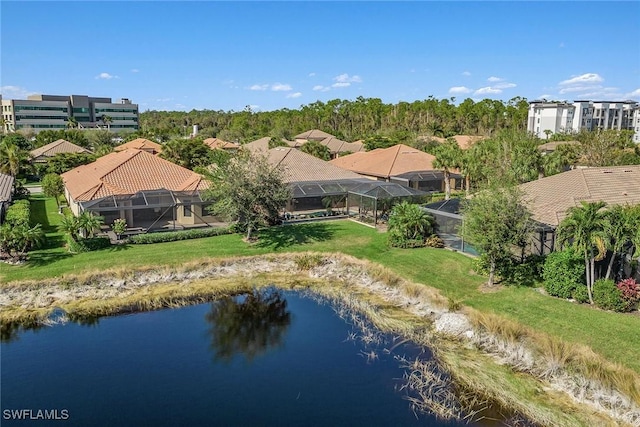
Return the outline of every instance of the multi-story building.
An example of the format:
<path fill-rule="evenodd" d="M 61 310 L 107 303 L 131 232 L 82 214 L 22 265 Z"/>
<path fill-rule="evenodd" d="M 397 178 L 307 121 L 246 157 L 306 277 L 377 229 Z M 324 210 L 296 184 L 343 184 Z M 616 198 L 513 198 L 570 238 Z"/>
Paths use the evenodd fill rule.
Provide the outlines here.
<path fill-rule="evenodd" d="M 547 139 L 554 133 L 563 132 L 578 132 L 582 130 L 614 129 L 621 130 L 634 130 L 634 142 L 640 143 L 640 104 L 634 101 L 617 101 L 619 102 L 578 100 L 572 103 L 558 102 L 534 101 L 530 103 L 527 126 L 528 131 L 540 138 Z"/>
<path fill-rule="evenodd" d="M 127 99 L 122 99 L 115 104 L 111 98 L 90 97 L 82 95 L 61 96 L 55 95 L 33 95 L 24 100 L 2 100 L 2 117 L 5 131 L 16 131 L 22 129 L 30 129 L 36 132 L 48 129 L 64 129 L 72 125 L 82 129 L 93 128 L 103 128 L 115 132 L 138 129 L 138 106 Z"/>

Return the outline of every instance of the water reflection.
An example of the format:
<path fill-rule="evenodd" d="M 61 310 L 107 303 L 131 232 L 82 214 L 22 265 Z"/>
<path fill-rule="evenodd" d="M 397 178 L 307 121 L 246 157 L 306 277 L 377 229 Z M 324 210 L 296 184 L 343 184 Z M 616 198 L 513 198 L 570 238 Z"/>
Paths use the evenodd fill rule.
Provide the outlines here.
<path fill-rule="evenodd" d="M 270 350 L 281 346 L 291 322 L 291 313 L 287 309 L 287 301 L 278 290 L 271 288 L 264 291 L 257 291 L 238 297 L 226 297 L 211 304 L 211 308 L 205 319 L 210 324 L 209 331 L 214 360 L 219 361 L 229 362 L 236 356 L 243 356 L 247 361 L 251 361 L 256 357 Z"/>

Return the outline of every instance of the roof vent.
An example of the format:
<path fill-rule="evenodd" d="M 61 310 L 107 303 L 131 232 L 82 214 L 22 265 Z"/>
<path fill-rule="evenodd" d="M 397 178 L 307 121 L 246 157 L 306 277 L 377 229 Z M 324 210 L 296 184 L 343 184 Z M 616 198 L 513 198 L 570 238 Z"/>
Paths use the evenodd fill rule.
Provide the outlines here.
<path fill-rule="evenodd" d="M 631 173 L 634 171 L 630 170 L 624 170 L 625 173 Z"/>

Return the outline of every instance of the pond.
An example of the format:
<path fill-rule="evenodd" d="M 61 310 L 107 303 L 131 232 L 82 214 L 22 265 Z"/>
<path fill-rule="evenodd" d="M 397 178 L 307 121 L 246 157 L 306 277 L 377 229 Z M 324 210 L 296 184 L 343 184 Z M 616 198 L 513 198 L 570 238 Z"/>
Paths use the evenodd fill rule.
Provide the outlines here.
<path fill-rule="evenodd" d="M 396 337 L 379 333 L 359 317 L 310 294 L 270 290 L 193 306 L 103 318 L 90 324 L 66 323 L 37 330 L 25 331 L 1 343 L 2 425 L 140 426 L 263 426 L 413 426 L 468 425 L 462 422 L 443 421 L 411 408 L 402 360 L 431 359 L 430 351 Z M 486 419 L 474 425 L 503 425 Z M 16 421 L 17 416 L 40 419 L 36 421 Z M 68 418 L 64 420 L 42 420 L 47 417 Z"/>

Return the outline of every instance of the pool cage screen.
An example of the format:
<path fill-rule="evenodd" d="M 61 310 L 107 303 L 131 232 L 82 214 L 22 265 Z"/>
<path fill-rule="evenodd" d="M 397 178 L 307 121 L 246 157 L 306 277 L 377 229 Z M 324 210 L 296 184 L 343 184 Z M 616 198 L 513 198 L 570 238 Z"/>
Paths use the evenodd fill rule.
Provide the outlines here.
<path fill-rule="evenodd" d="M 357 220 L 367 224 L 377 225 L 387 221 L 391 210 L 396 204 L 405 201 L 412 203 L 422 203 L 427 193 L 400 185 L 395 183 L 380 181 L 371 181 L 360 184 L 349 191 L 347 199 L 347 207 L 350 216 Z"/>

